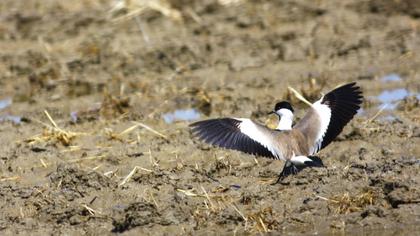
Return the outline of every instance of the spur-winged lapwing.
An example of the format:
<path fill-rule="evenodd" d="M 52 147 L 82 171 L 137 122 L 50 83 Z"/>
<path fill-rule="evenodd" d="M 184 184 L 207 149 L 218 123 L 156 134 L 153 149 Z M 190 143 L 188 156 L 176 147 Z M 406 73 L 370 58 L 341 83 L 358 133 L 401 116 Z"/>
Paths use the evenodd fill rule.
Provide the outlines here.
<path fill-rule="evenodd" d="M 204 120 L 191 124 L 193 134 L 202 140 L 210 144 L 225 148 L 237 150 L 258 156 L 284 160 L 285 164 L 276 183 L 280 182 L 283 178 L 290 174 L 295 174 L 301 169 L 308 166 L 323 166 L 321 159 L 313 155 L 333 141 L 343 129 L 346 124 L 354 117 L 361 105 L 363 97 L 360 87 L 354 82 L 339 87 L 326 94 L 319 100 L 313 103 L 302 119 L 292 127 L 294 111 L 290 103 L 283 101 L 276 104 L 274 109 L 271 113 L 276 114 L 279 118 L 279 122 L 276 129 L 271 129 L 252 120 L 243 118 L 223 118 Z"/>

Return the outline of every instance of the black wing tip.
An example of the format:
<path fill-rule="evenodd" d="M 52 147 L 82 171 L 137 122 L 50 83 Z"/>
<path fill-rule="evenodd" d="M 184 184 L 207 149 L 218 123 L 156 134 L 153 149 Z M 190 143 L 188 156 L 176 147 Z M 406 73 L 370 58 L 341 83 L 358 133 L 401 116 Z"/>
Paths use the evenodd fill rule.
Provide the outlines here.
<path fill-rule="evenodd" d="M 347 93 L 345 92 L 349 93 L 361 95 L 362 93 L 361 87 L 356 83 L 358 82 L 352 82 L 345 84 L 338 87 L 334 89 L 330 92 L 328 93 L 339 93 L 337 92 Z"/>
<path fill-rule="evenodd" d="M 237 119 L 231 118 L 215 118 L 217 119 L 212 119 L 195 122 L 189 125 L 191 127 L 192 135 L 196 137 L 203 142 L 223 148 L 236 150 L 244 152 L 249 154 L 273 158 L 273 154 L 265 147 L 256 141 L 252 139 L 245 134 L 241 132 L 239 124 L 243 121 Z"/>
<path fill-rule="evenodd" d="M 338 100 L 336 102 L 345 103 L 358 106 L 357 107 L 358 110 L 363 101 L 363 93 L 361 87 L 357 85 L 357 82 L 352 82 L 343 85 L 334 89 L 326 94 L 323 98 L 321 103 L 325 104 L 333 102 L 335 102 L 334 100 Z"/>
<path fill-rule="evenodd" d="M 192 127 L 197 127 L 210 122 L 214 121 L 216 119 L 209 119 L 205 120 L 197 121 L 193 123 L 191 123 L 190 122 L 189 127 L 194 128 Z"/>
<path fill-rule="evenodd" d="M 217 118 L 202 120 L 194 122 L 189 124 L 190 127 L 199 126 L 203 124 L 204 124 L 208 123 L 207 124 L 211 122 L 225 121 L 236 122 L 241 122 L 241 121 L 234 118 L 223 117 L 225 118 Z"/>
<path fill-rule="evenodd" d="M 361 87 L 356 83 L 358 82 L 352 81 L 354 82 L 347 83 L 340 86 L 334 89 L 333 90 L 333 91 L 342 89 L 346 89 L 357 90 L 361 91 Z"/>
<path fill-rule="evenodd" d="M 357 112 L 361 107 L 362 102 L 363 104 L 363 95 L 361 87 L 359 87 L 356 82 L 352 82 L 341 86 L 333 90 L 325 95 L 321 103 L 328 105 L 331 109 L 331 119 L 320 148 L 323 148 L 333 141 L 342 131 L 345 126 L 350 122 L 357 113 Z"/>
<path fill-rule="evenodd" d="M 226 141 L 224 136 L 232 132 L 238 132 L 238 127 L 237 125 L 239 121 L 235 119 L 229 118 L 216 118 L 214 119 L 210 119 L 198 121 L 190 124 L 189 125 L 192 134 L 199 139 L 209 144 L 215 145 L 217 146 L 224 147 Z"/>

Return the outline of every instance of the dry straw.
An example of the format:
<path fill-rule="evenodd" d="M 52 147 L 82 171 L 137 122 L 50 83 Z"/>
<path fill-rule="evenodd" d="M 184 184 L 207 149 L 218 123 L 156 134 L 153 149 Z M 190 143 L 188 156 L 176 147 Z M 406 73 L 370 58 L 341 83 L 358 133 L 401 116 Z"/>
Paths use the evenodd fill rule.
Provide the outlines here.
<path fill-rule="evenodd" d="M 340 214 L 347 214 L 352 212 L 361 211 L 365 207 L 369 205 L 373 205 L 375 202 L 377 197 L 377 193 L 372 190 L 367 190 L 355 195 L 350 195 L 349 193 L 339 194 L 336 195 L 331 198 L 321 197 L 323 196 L 316 196 L 319 198 L 328 202 L 334 209 L 335 213 Z"/>
<path fill-rule="evenodd" d="M 169 2 L 165 0 L 117 0 L 113 6 L 110 11 L 111 14 L 124 10 L 127 12 L 123 15 L 112 20 L 115 22 L 119 22 L 128 20 L 147 13 L 149 11 L 153 11 L 158 12 L 167 17 L 173 20 L 178 21 L 182 21 L 182 16 L 181 12 L 171 6 Z"/>
<path fill-rule="evenodd" d="M 120 182 L 119 186 L 121 186 L 127 183 L 138 170 L 142 170 L 150 173 L 154 171 L 138 166 L 135 166 L 130 173 L 121 181 L 123 182 Z"/>
<path fill-rule="evenodd" d="M 79 136 L 84 135 L 88 134 L 87 133 L 79 132 L 74 132 L 66 130 L 63 129 L 59 127 L 55 121 L 48 112 L 46 109 L 44 112 L 48 119 L 52 125 L 52 126 L 45 123 L 44 122 L 35 120 L 36 121 L 41 124 L 45 126 L 45 128 L 46 128 L 42 134 L 39 134 L 32 137 L 26 140 L 25 141 L 31 144 L 41 142 L 50 142 L 48 141 L 56 142 L 60 143 L 65 146 L 69 146 L 70 145 L 72 140 Z"/>

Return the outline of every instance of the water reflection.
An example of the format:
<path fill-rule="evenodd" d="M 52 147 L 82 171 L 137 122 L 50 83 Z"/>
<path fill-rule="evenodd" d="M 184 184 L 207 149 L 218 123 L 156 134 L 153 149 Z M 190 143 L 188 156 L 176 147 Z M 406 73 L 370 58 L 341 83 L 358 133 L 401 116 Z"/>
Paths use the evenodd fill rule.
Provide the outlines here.
<path fill-rule="evenodd" d="M 12 104 L 12 100 L 11 98 L 8 98 L 0 100 L 0 110 L 2 110 L 6 108 Z"/>
<path fill-rule="evenodd" d="M 373 116 L 379 112 L 378 120 L 385 122 L 393 122 L 401 119 L 395 114 L 395 110 L 400 102 L 408 97 L 413 96 L 420 100 L 420 92 L 411 92 L 404 88 L 394 88 L 396 89 L 383 90 L 379 95 L 370 97 L 373 101 L 379 104 L 375 107 L 364 109 L 363 108 L 359 109 L 357 115 L 366 117 Z"/>
<path fill-rule="evenodd" d="M 402 79 L 398 74 L 392 73 L 387 75 L 386 75 L 381 78 L 380 80 L 383 82 L 392 82 L 401 81 Z"/>
<path fill-rule="evenodd" d="M 377 98 L 381 103 L 381 108 L 384 107 L 384 109 L 395 109 L 397 106 L 399 101 L 400 101 L 410 95 L 411 95 L 408 91 L 407 89 L 401 88 L 400 89 L 388 90 L 383 91 L 380 95 L 377 96 Z"/>
<path fill-rule="evenodd" d="M 196 120 L 200 118 L 200 114 L 197 110 L 193 109 L 178 109 L 173 112 L 169 113 L 165 113 L 163 116 L 164 121 L 167 123 L 172 123 L 176 121 L 189 121 Z"/>
<path fill-rule="evenodd" d="M 70 113 L 70 117 L 72 122 L 75 123 L 78 121 L 78 113 L 75 111 L 74 111 Z"/>
<path fill-rule="evenodd" d="M 18 116 L 8 115 L 0 115 L 0 122 L 7 122 L 7 121 L 11 122 L 15 124 L 20 124 L 22 120 L 22 117 Z"/>
<path fill-rule="evenodd" d="M 11 115 L 7 114 L 3 115 L 0 115 L 0 123 L 3 122 L 11 122 L 15 124 L 20 124 L 22 120 L 22 117 L 18 116 Z M 1 99 L 0 102 L 0 110 L 6 109 L 8 107 L 12 105 L 12 98 L 8 97 L 9 98 Z"/>
<path fill-rule="evenodd" d="M 378 120 L 386 122 L 392 122 L 398 119 L 397 118 L 397 117 L 393 115 L 389 114 L 391 115 L 386 115 L 379 118 Z"/>

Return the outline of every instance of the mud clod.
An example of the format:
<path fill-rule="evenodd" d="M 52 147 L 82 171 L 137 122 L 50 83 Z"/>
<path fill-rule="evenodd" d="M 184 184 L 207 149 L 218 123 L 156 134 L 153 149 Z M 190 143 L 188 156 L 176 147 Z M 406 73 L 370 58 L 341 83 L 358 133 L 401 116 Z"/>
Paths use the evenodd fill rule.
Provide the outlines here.
<path fill-rule="evenodd" d="M 317 1 L 285 0 L 281 1 L 241 0 L 132 0 L 70 1 L 36 0 L 26 1 L 0 0 L 0 210 L 0 235 L 105 235 L 116 233 L 139 235 L 247 235 L 261 234 L 288 235 L 336 234 L 419 235 L 420 191 L 420 94 L 419 75 L 420 53 L 420 5 L 418 0 L 329 0 Z M 297 98 L 291 87 L 312 103 L 335 87 L 355 80 L 364 92 L 363 107 L 335 140 L 317 154 L 325 168 L 305 168 L 296 175 L 288 175 L 281 184 L 273 185 L 285 162 L 251 156 L 237 151 L 212 147 L 194 138 L 188 125 L 197 120 L 221 117 L 251 118 L 274 129 L 279 118 L 266 115 L 278 101 L 287 100 L 294 106 L 294 123 L 303 117 L 309 106 Z M 177 114 L 177 119 L 164 119 L 169 114 Z"/>
<path fill-rule="evenodd" d="M 149 203 L 137 202 L 138 203 L 133 203 L 128 206 L 124 211 L 119 218 L 117 216 L 113 221 L 113 225 L 114 227 L 112 231 L 120 233 L 135 227 L 142 226 L 150 226 L 155 224 L 162 225 L 170 225 L 171 223 L 169 220 L 162 219 L 161 215 L 158 211 L 155 206 Z"/>
<path fill-rule="evenodd" d="M 84 197 L 86 193 L 95 190 L 111 189 L 116 187 L 115 183 L 105 176 L 93 171 L 89 172 L 80 169 L 76 167 L 71 165 L 62 164 L 57 167 L 57 170 L 49 175 L 50 180 L 52 184 L 61 190 L 67 200 L 73 200 L 78 197 Z"/>

